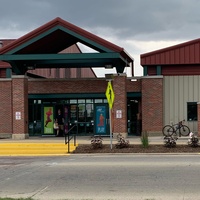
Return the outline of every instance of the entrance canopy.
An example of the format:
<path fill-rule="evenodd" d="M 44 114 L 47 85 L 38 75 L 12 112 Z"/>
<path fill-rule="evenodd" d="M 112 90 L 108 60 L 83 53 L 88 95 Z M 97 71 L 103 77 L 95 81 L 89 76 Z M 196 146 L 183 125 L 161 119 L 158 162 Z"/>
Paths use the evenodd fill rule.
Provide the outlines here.
<path fill-rule="evenodd" d="M 97 36 L 70 23 L 60 18 L 55 18 L 55 19 L 34 30 L 11 43 L 4 47 L 0 48 L 0 60 L 10 63 L 12 69 L 15 74 L 25 74 L 27 70 L 31 69 L 42 68 L 79 68 L 102 67 L 109 68 L 116 67 L 117 73 L 123 73 L 125 67 L 130 66 L 130 63 L 133 63 L 133 59 L 128 55 L 124 49 Z M 95 53 L 59 53 L 69 47 L 77 43 L 81 43 L 95 50 Z"/>

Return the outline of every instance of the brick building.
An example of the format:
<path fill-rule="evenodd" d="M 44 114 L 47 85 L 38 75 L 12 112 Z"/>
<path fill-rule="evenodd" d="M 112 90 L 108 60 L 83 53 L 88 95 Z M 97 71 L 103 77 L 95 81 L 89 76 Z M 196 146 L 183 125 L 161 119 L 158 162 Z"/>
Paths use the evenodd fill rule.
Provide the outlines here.
<path fill-rule="evenodd" d="M 158 94 L 154 89 L 155 85 L 150 88 L 153 89 L 149 98 L 151 100 L 146 103 L 150 110 L 146 114 L 147 118 L 152 117 L 152 111 L 154 112 L 153 121 L 156 114 L 161 117 L 159 124 L 154 124 L 156 130 L 156 126 L 160 124 L 163 126 L 167 124 L 174 124 L 184 119 L 185 120 L 185 124 L 189 127 L 191 131 L 198 133 L 199 127 L 198 129 L 200 117 L 198 117 L 199 113 L 199 103 L 200 95 L 199 91 L 200 85 L 200 39 L 196 39 L 191 41 L 180 44 L 141 55 L 141 64 L 144 69 L 144 76 L 148 77 L 151 79 L 156 80 L 157 77 L 160 81 L 159 80 L 157 84 L 157 88 Z M 143 89 L 142 94 L 146 95 L 147 90 Z M 156 106 L 155 101 L 159 102 Z"/>
<path fill-rule="evenodd" d="M 200 97 L 198 90 L 200 82 L 199 77 L 200 72 L 199 67 L 199 40 L 193 41 L 157 51 L 141 55 L 141 64 L 144 69 L 144 76 L 140 77 L 128 77 L 124 71 L 125 67 L 133 67 L 133 60 L 124 49 L 59 18 L 57 18 L 51 21 L 16 40 L 1 40 L 0 57 L 0 100 L 1 104 L 0 109 L 0 118 L 3 119 L 0 123 L 0 137 L 11 137 L 14 139 L 22 139 L 30 136 L 43 135 L 49 135 L 53 136 L 56 134 L 53 125 L 54 121 L 57 117 L 57 113 L 60 108 L 64 121 L 64 132 L 68 132 L 73 125 L 77 125 L 74 131 L 79 135 L 110 135 L 110 127 L 114 135 L 120 133 L 124 135 L 139 135 L 144 131 L 152 135 L 162 135 L 162 128 L 165 124 L 178 122 L 179 120 L 186 119 L 186 123 L 194 132 L 198 131 L 197 106 L 200 110 L 198 102 Z M 95 67 L 110 68 L 115 66 L 117 73 L 112 75 L 107 74 L 105 78 L 98 78 L 92 69 Z M 109 111 L 108 100 L 105 94 L 108 82 L 111 81 L 115 97 L 110 117 Z M 79 47 L 79 42 L 95 50 L 95 52 L 89 53 L 82 53 Z"/>
<path fill-rule="evenodd" d="M 133 64 L 133 59 L 120 47 L 84 30 L 59 18 L 57 18 L 49 22 L 25 35 L 18 39 L 10 41 L 6 40 L 1 41 L 0 55 L 1 65 L 0 71 L 1 77 L 0 81 L 2 106 L 1 108 L 0 117 L 6 120 L 1 122 L 1 126 L 0 131 L 1 137 L 10 137 L 20 139 L 27 138 L 31 135 L 54 135 L 53 123 L 56 118 L 57 112 L 60 109 L 65 120 L 65 131 L 68 132 L 70 125 L 77 124 L 78 134 L 95 134 L 108 135 L 110 126 L 109 120 L 108 103 L 105 95 L 105 91 L 107 87 L 107 78 L 97 78 L 91 68 L 98 67 L 102 67 L 106 68 L 115 67 L 117 72 L 112 81 L 115 92 L 115 99 L 118 100 L 116 109 L 120 111 L 120 116 L 116 118 L 120 125 L 115 125 L 115 121 L 113 121 L 113 132 L 127 134 L 127 114 L 126 103 L 127 99 L 126 95 L 126 75 L 123 74 L 124 68 Z M 90 53 L 82 53 L 78 46 L 79 42 L 97 51 Z M 104 114 L 103 126 L 99 127 L 98 116 Z M 115 111 L 113 106 L 113 116 Z M 117 91 L 122 89 L 123 84 L 123 91 Z"/>

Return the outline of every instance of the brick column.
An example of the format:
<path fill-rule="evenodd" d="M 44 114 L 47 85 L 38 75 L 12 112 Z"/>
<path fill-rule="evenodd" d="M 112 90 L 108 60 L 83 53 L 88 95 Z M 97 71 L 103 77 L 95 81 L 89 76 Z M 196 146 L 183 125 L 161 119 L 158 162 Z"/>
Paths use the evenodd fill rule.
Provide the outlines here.
<path fill-rule="evenodd" d="M 28 138 L 28 79 L 26 76 L 22 75 L 17 75 L 19 76 L 12 76 L 12 86 L 13 106 L 13 131 L 12 138 L 15 139 L 23 139 Z"/>
<path fill-rule="evenodd" d="M 162 135 L 163 117 L 163 77 L 161 76 L 147 76 L 142 79 L 142 132 L 146 132 L 150 135 Z"/>
<path fill-rule="evenodd" d="M 0 111 L 0 134 L 1 138 L 8 138 L 12 137 L 12 80 L 9 78 L 0 78 L 0 104 L 1 102 Z"/>
<path fill-rule="evenodd" d="M 197 111 L 198 125 L 197 131 L 198 133 L 198 137 L 200 137 L 200 102 L 198 102 L 197 105 Z"/>
<path fill-rule="evenodd" d="M 126 74 L 121 74 L 119 75 L 114 75 L 114 78 L 112 83 L 113 85 L 113 89 L 115 94 L 115 98 L 112 111 L 113 133 L 114 138 L 118 133 L 122 134 L 125 137 L 127 137 L 127 101 L 126 82 Z"/>

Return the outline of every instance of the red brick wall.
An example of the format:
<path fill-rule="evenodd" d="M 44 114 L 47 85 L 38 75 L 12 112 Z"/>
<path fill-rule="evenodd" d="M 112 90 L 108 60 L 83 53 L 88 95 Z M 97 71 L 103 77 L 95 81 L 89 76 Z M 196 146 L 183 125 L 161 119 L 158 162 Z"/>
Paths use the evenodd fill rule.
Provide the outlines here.
<path fill-rule="evenodd" d="M 28 80 L 26 77 L 22 76 L 14 76 L 12 80 L 12 85 L 13 101 L 12 106 L 13 104 L 13 134 L 27 134 L 28 132 Z M 20 120 L 16 120 L 16 112 L 21 112 L 21 118 Z"/>
<path fill-rule="evenodd" d="M 97 93 L 101 93 L 106 91 L 107 83 L 106 79 L 79 79 L 59 79 L 36 79 L 30 79 L 28 84 L 28 88 L 29 94 L 50 93 L 90 93 L 88 92 Z M 127 92 L 141 92 L 141 79 L 140 79 L 136 81 L 132 81 L 129 79 L 125 79 Z"/>
<path fill-rule="evenodd" d="M 0 93 L 1 91 L 0 100 L 1 104 L 0 109 L 0 117 L 6 121 L 6 127 L 4 121 L 0 121 L 0 134 L 5 133 L 12 133 L 16 134 L 21 133 L 28 133 L 28 93 L 33 94 L 68 93 L 104 93 L 107 87 L 107 83 L 106 79 L 70 79 L 61 80 L 33 79 L 27 80 L 27 78 L 23 76 L 14 76 L 13 79 L 4 79 L 0 80 Z M 163 78 L 144 78 L 137 81 L 128 81 L 126 76 L 123 74 L 119 76 L 114 76 L 114 79 L 112 83 L 115 95 L 115 98 L 112 115 L 113 127 L 113 133 L 127 133 L 127 97 L 126 92 L 140 92 L 140 88 L 142 88 L 142 123 L 143 131 L 153 132 L 151 133 L 161 132 L 163 123 L 162 119 L 163 113 Z M 116 118 L 116 110 L 122 110 L 122 118 Z M 21 112 L 21 120 L 15 120 L 15 112 Z"/>
<path fill-rule="evenodd" d="M 114 134 L 123 133 L 127 134 L 127 103 L 126 86 L 126 76 L 123 74 L 119 76 L 114 76 L 113 87 L 114 92 L 115 96 L 114 104 L 113 109 L 113 119 L 112 117 L 113 123 L 113 132 Z M 122 112 L 122 118 L 116 118 L 116 112 L 117 110 L 121 110 Z"/>
<path fill-rule="evenodd" d="M 107 86 L 107 82 L 105 78 L 99 79 L 66 79 L 62 80 L 56 79 L 28 79 L 24 76 L 14 76 L 12 80 L 6 79 L 0 80 L 0 87 L 1 91 L 0 100 L 1 104 L 0 111 L 0 115 L 1 119 L 5 119 L 7 124 L 5 127 L 4 122 L 0 122 L 0 133 L 12 133 L 16 134 L 21 133 L 28 133 L 28 94 L 72 93 L 105 93 Z M 135 81 L 128 80 L 125 74 L 118 76 L 114 76 L 114 79 L 112 83 L 115 95 L 115 100 L 112 113 L 113 127 L 113 132 L 120 133 L 127 133 L 127 97 L 126 92 L 140 92 L 142 87 L 142 107 L 143 131 L 145 130 L 149 132 L 154 131 L 161 131 L 162 127 L 163 103 L 162 92 L 162 78 L 145 78 Z M 116 110 L 122 110 L 122 118 L 116 118 Z M 21 120 L 15 120 L 15 112 L 21 112 Z"/>
<path fill-rule="evenodd" d="M 142 81 L 142 132 L 146 131 L 149 133 L 154 134 L 161 133 L 162 129 L 163 119 L 163 79 L 161 78 L 153 78 L 147 77 L 149 78 L 143 78 Z"/>
<path fill-rule="evenodd" d="M 126 82 L 127 93 L 128 92 L 141 92 L 141 79 L 137 79 L 136 81 L 131 81 L 131 79 L 127 79 Z"/>
<path fill-rule="evenodd" d="M 97 93 L 105 93 L 107 85 L 107 83 L 105 79 L 87 79 L 81 80 L 75 79 L 71 80 L 67 79 L 63 80 L 47 79 L 38 80 L 34 79 L 36 80 L 29 80 L 28 85 L 28 90 L 29 94 L 37 94 L 44 93 L 42 94 L 49 93 L 92 93 L 90 92 Z"/>
<path fill-rule="evenodd" d="M 1 102 L 0 109 L 0 134 L 11 134 L 12 132 L 12 92 L 11 94 L 12 88 L 12 84 L 11 79 L 0 79 L 0 104 Z"/>

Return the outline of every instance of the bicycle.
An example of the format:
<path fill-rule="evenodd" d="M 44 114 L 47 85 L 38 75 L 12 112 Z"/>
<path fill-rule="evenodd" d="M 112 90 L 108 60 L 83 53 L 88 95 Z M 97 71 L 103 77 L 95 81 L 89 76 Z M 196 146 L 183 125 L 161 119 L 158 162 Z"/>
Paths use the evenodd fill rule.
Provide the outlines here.
<path fill-rule="evenodd" d="M 190 132 L 190 131 L 189 127 L 183 124 L 186 121 L 184 120 L 181 121 L 176 124 L 168 125 L 167 125 L 163 127 L 162 132 L 164 136 L 171 136 L 175 134 L 176 136 L 177 134 L 177 130 L 179 134 L 179 137 L 184 136 L 188 136 Z"/>

